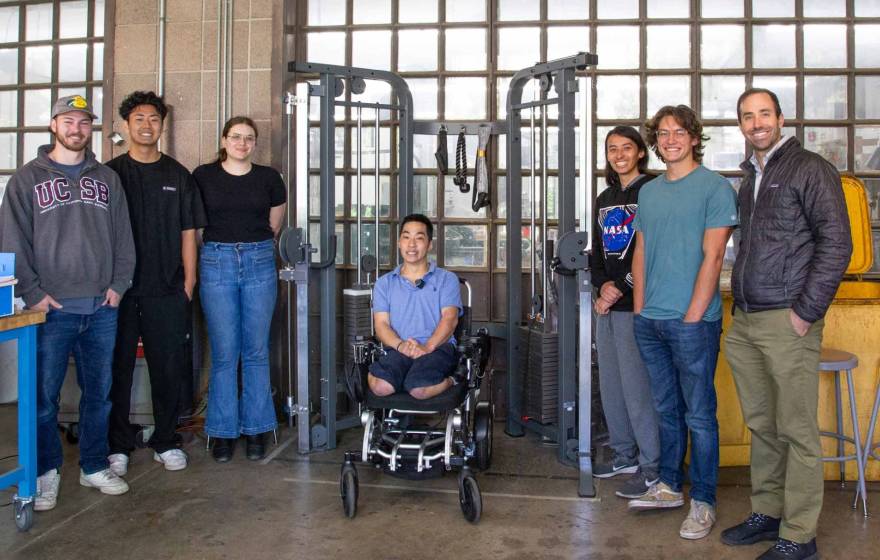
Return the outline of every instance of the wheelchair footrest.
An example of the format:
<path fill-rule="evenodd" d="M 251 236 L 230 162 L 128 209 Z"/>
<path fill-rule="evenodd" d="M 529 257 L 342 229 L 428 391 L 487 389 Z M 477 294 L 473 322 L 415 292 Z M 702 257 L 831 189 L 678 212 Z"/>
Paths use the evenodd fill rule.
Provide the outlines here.
<path fill-rule="evenodd" d="M 442 465 L 439 463 L 433 467 L 424 469 L 420 472 L 417 471 L 414 464 L 403 467 L 399 466 L 396 471 L 391 471 L 387 464 L 382 467 L 383 472 L 391 476 L 402 479 L 411 480 L 423 480 L 442 477 L 445 471 Z"/>

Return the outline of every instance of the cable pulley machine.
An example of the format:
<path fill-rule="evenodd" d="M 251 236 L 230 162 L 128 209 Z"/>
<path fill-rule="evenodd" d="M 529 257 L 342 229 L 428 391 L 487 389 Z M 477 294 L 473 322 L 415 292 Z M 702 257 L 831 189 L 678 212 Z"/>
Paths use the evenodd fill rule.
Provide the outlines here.
<path fill-rule="evenodd" d="M 508 317 L 507 321 L 508 413 L 506 432 L 516 438 L 529 430 L 558 445 L 557 457 L 560 462 L 576 466 L 579 471 L 579 496 L 593 496 L 590 430 L 591 312 L 587 248 L 591 226 L 593 197 L 589 99 L 591 89 L 586 78 L 577 79 L 576 72 L 598 63 L 594 54 L 580 54 L 536 65 L 517 72 L 511 81 L 507 99 L 507 279 Z M 530 309 L 524 316 L 521 302 L 522 286 L 522 201 L 523 168 L 521 151 L 523 111 L 528 111 L 532 155 L 528 173 L 531 195 L 530 237 L 535 241 L 537 224 L 536 109 L 540 109 L 542 216 L 540 250 L 533 242 L 530 263 Z M 577 274 L 561 274 L 555 279 L 558 296 L 553 310 L 549 302 L 552 247 L 547 240 L 548 192 L 547 147 L 548 109 L 553 106 L 558 108 L 558 187 L 557 198 L 559 271 Z M 575 132 L 579 125 L 581 133 L 581 163 L 580 186 L 584 203 L 578 208 Z M 534 80 L 538 81 L 541 97 L 527 103 L 522 101 L 523 87 Z M 537 293 L 537 258 L 541 256 L 541 294 Z M 580 125 L 574 117 L 578 90 L 581 94 Z M 585 232 L 575 230 L 578 217 Z"/>
<path fill-rule="evenodd" d="M 337 431 L 360 424 L 358 410 L 349 410 L 340 416 L 337 406 L 340 393 L 345 393 L 338 365 L 336 290 L 335 175 L 335 109 L 340 106 L 352 108 L 356 122 L 355 187 L 357 210 L 356 251 L 356 282 L 344 299 L 343 333 L 347 339 L 359 333 L 370 334 L 372 327 L 370 310 L 371 284 L 378 272 L 380 157 L 380 111 L 388 110 L 399 128 L 397 209 L 403 216 L 412 210 L 412 97 L 406 82 L 393 72 L 293 61 L 288 64 L 288 71 L 301 76 L 319 76 L 319 84 L 315 85 L 302 81 L 295 84 L 295 94 L 286 97 L 288 151 L 287 160 L 288 185 L 295 190 L 295 224 L 289 224 L 279 241 L 279 252 L 284 263 L 279 278 L 296 285 L 295 310 L 288 290 L 288 393 L 285 403 L 289 424 L 297 423 L 298 452 L 335 449 Z M 362 144 L 364 108 L 374 114 L 375 182 L 374 255 L 363 255 Z M 311 241 L 309 230 L 309 100 L 318 97 L 320 105 L 319 168 L 319 237 Z M 360 95 L 367 90 L 367 81 L 380 81 L 391 85 L 393 103 L 369 103 L 345 99 L 346 84 L 350 94 Z M 310 284 L 318 282 L 320 297 L 317 316 L 320 325 L 317 340 L 309 327 L 310 311 Z M 319 369 L 317 384 L 320 388 L 320 406 L 313 406 L 309 393 Z M 322 257 L 317 264 L 310 261 L 319 246 Z M 319 359 L 319 368 L 310 360 L 313 348 Z M 350 356 L 350 345 L 342 346 L 343 356 Z M 295 144 L 295 162 L 290 162 L 290 150 Z M 295 129 L 295 143 L 291 143 L 291 132 Z M 295 181 L 291 181 L 291 171 L 295 171 Z M 294 330 L 291 318 L 296 317 Z"/>

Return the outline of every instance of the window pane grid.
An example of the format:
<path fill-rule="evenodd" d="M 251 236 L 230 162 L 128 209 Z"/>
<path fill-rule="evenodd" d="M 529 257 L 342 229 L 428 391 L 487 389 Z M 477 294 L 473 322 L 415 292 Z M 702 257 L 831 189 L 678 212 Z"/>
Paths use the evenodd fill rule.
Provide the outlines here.
<path fill-rule="evenodd" d="M 720 9 L 704 13 L 704 0 L 638 0 L 631 2 L 592 0 L 588 8 L 557 0 L 502 0 L 506 14 L 502 19 L 497 3 L 459 0 L 426 0 L 426 15 L 420 19 L 411 8 L 401 21 L 396 6 L 405 0 L 394 1 L 390 21 L 384 24 L 352 25 L 350 14 L 336 25 L 308 25 L 300 28 L 307 32 L 339 31 L 345 35 L 344 49 L 350 61 L 354 31 L 385 30 L 391 35 L 391 70 L 403 76 L 422 97 L 415 101 L 416 120 L 482 121 L 504 119 L 507 83 L 518 68 L 574 50 L 600 52 L 600 67 L 587 70 L 595 86 L 603 83 L 633 92 L 624 107 L 617 107 L 601 88 L 592 102 L 594 141 L 609 126 L 625 123 L 639 128 L 661 103 L 680 102 L 695 107 L 718 146 L 710 154 L 722 173 L 735 178 L 742 174 L 733 160 L 745 155 L 745 143 L 738 138 L 735 103 L 739 91 L 749 86 L 768 87 L 779 93 L 786 118 L 787 132 L 826 154 L 842 169 L 880 178 L 880 170 L 869 168 L 871 146 L 876 146 L 880 124 L 880 105 L 871 98 L 880 84 L 880 56 L 875 37 L 880 37 L 880 13 L 854 14 L 851 1 L 841 13 L 804 14 L 804 3 L 793 0 L 753 0 L 731 8 L 730 3 L 709 2 Z M 435 181 L 420 195 L 424 208 L 439 225 L 496 224 L 489 231 L 494 238 L 505 216 L 494 204 L 487 215 L 446 210 L 445 189 L 432 163 L 435 139 L 427 138 L 415 177 Z M 489 149 L 491 194 L 493 202 L 501 200 L 505 170 L 503 137 L 493 137 Z M 406 32 L 414 36 L 426 30 L 438 38 L 427 42 L 436 52 L 436 66 L 432 55 L 398 52 Z M 809 99 L 811 86 L 827 77 L 836 87 L 831 105 L 818 111 Z M 601 44 L 606 28 L 608 37 L 630 32 L 626 44 L 635 46 L 633 53 L 607 55 Z M 573 50 L 556 46 L 557 30 L 572 29 L 562 45 L 577 45 Z M 597 152 L 594 173 L 600 179 L 604 170 Z M 438 263 L 443 264 L 445 247 L 437 247 Z M 496 270 L 494 255 L 482 265 Z M 670 42 L 685 40 L 680 48 L 668 49 Z M 463 51 L 448 41 L 464 41 Z M 599 19 L 599 8 L 613 12 Z M 813 52 L 832 51 L 827 59 Z M 461 84 L 482 84 L 471 89 L 461 88 Z M 490 252 L 496 251 L 497 238 L 492 240 Z M 461 60 L 461 52 L 469 53 L 470 60 Z M 555 117 L 547 125 L 556 127 Z"/>
<path fill-rule="evenodd" d="M 52 102 L 59 96 L 75 93 L 85 95 L 98 115 L 102 114 L 103 66 L 104 0 L 48 0 L 40 3 L 8 1 L 0 4 L 0 130 L 6 144 L 13 143 L 0 162 L 0 174 L 7 175 L 36 156 L 36 147 L 49 141 L 51 136 L 46 132 Z M 93 127 L 93 147 L 99 157 L 102 152 L 100 143 L 103 139 L 100 118 Z"/>

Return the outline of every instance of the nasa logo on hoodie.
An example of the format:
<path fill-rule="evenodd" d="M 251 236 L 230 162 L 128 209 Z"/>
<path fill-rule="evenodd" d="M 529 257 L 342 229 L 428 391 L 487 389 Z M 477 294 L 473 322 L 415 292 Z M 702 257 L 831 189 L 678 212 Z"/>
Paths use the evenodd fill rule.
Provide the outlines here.
<path fill-rule="evenodd" d="M 599 209 L 599 215 L 600 222 L 602 229 L 602 241 L 606 253 L 620 253 L 620 259 L 626 254 L 635 233 L 632 223 L 635 218 L 638 204 L 614 206 Z"/>

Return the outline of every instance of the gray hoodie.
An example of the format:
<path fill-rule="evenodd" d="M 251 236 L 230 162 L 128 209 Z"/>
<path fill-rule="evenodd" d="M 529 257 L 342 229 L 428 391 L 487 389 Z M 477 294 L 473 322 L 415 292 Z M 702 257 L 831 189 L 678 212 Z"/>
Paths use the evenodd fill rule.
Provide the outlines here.
<path fill-rule="evenodd" d="M 23 298 L 28 307 L 36 306 L 47 294 L 56 299 L 83 297 L 102 297 L 110 287 L 121 296 L 130 287 L 135 267 L 135 252 L 124 190 L 116 173 L 98 162 L 90 150 L 86 149 L 86 160 L 79 177 L 68 177 L 47 158 L 52 145 L 39 147 L 37 158 L 17 170 L 8 183 L 0 210 L 0 251 L 16 253 L 16 295 Z"/>

